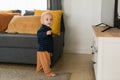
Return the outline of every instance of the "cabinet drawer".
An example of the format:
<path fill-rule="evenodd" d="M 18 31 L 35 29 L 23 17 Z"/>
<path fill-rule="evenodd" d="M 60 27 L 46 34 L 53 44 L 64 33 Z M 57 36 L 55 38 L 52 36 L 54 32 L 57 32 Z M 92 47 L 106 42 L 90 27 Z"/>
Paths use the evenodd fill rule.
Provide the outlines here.
<path fill-rule="evenodd" d="M 97 64 L 98 62 L 97 61 L 98 53 L 93 52 L 92 54 L 92 58 L 94 70 L 95 76 L 97 76 Z"/>
<path fill-rule="evenodd" d="M 91 46 L 92 50 L 92 60 L 95 64 L 97 62 L 98 50 L 94 45 Z"/>
<path fill-rule="evenodd" d="M 97 62 L 97 58 L 98 54 L 93 52 L 92 53 L 92 58 L 93 64 L 96 64 Z"/>
<path fill-rule="evenodd" d="M 94 33 L 93 36 L 93 46 L 97 48 L 98 46 L 98 39 L 95 35 Z"/>

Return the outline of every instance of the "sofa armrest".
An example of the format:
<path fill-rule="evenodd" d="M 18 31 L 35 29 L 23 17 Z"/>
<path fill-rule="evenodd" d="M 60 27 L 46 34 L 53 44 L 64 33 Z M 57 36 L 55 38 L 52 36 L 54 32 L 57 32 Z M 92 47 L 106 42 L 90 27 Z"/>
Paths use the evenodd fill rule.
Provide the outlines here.
<path fill-rule="evenodd" d="M 52 63 L 52 67 L 61 56 L 62 56 L 63 52 L 64 44 L 63 46 L 64 42 L 64 33 L 62 31 L 60 36 L 54 35 L 53 36 L 53 55 L 51 59 L 52 61 L 51 65 Z"/>

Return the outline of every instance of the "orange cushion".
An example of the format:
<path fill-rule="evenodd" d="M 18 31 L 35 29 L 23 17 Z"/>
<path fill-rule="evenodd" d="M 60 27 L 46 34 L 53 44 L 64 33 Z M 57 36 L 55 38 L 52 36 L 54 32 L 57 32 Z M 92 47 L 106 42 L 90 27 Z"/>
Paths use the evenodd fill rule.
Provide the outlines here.
<path fill-rule="evenodd" d="M 5 32 L 5 31 L 7 28 L 9 23 L 13 17 L 13 16 L 17 15 L 15 14 L 9 13 L 11 14 L 5 13 L 0 13 L 0 32 Z"/>
<path fill-rule="evenodd" d="M 33 34 L 37 34 L 37 30 L 39 29 L 40 25 L 40 16 L 14 16 L 10 23 L 9 22 L 8 29 L 5 31 L 11 33 L 17 33 L 15 32 L 20 33 Z"/>
<path fill-rule="evenodd" d="M 1 10 L 0 13 L 13 13 L 13 11 L 11 10 Z"/>
<path fill-rule="evenodd" d="M 52 33 L 58 35 L 60 35 L 60 23 L 61 25 L 60 21 L 61 23 L 61 18 L 63 11 L 61 10 L 34 10 L 34 15 L 36 16 L 40 15 L 44 12 L 46 11 L 50 11 L 51 14 L 52 12 L 53 18 L 53 22 L 51 28 L 52 26 Z"/>

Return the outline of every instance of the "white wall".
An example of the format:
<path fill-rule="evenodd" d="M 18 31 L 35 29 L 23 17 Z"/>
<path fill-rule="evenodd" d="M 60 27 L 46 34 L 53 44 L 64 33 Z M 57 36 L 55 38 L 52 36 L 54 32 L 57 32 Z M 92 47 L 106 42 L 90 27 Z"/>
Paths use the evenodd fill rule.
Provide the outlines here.
<path fill-rule="evenodd" d="M 65 35 L 65 43 L 64 52 L 67 53 L 91 53 L 91 48 L 90 48 L 92 41 L 91 43 L 92 39 L 92 30 L 91 26 L 94 24 L 98 24 L 100 22 L 101 6 L 101 0 L 63 0 L 62 3 L 64 12 L 65 26 L 66 30 Z"/>

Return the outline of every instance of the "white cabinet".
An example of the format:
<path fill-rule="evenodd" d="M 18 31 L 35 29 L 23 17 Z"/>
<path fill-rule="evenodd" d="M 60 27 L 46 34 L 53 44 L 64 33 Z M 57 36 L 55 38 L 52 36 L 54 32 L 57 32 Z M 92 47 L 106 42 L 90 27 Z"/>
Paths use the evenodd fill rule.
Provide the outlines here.
<path fill-rule="evenodd" d="M 94 69 L 96 80 L 120 80 L 120 30 L 118 29 L 116 29 L 114 28 L 104 32 L 100 32 L 106 27 L 94 27 L 93 25 L 93 40 L 92 49 L 93 59 Z"/>

